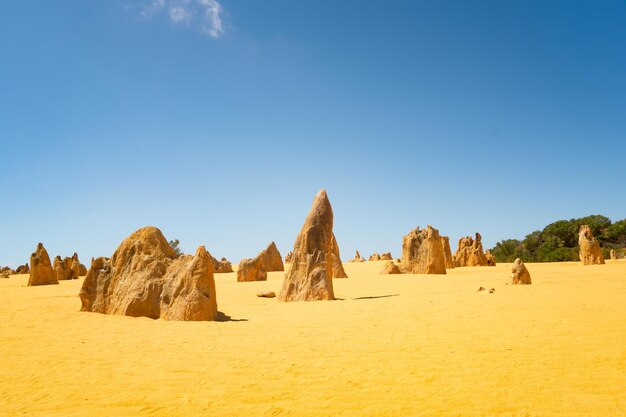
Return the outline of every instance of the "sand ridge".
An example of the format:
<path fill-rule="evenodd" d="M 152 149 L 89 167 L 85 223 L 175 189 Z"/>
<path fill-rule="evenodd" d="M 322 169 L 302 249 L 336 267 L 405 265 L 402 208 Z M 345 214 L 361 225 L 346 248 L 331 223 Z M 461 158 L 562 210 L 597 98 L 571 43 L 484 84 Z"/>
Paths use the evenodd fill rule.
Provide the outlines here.
<path fill-rule="evenodd" d="M 280 291 L 284 273 L 269 272 L 267 282 L 236 283 L 236 273 L 216 274 L 218 309 L 230 317 L 230 322 L 177 322 L 79 312 L 78 292 L 83 279 L 62 282 L 56 286 L 26 287 L 28 274 L 0 280 L 0 381 L 0 416 L 264 416 L 268 415 L 327 416 L 623 416 L 626 410 L 626 259 L 595 266 L 583 266 L 578 263 L 526 264 L 532 275 L 533 286 L 507 286 L 511 266 L 454 268 L 445 275 L 378 275 L 385 262 L 344 263 L 348 279 L 334 281 L 336 301 L 284 303 L 255 296 L 261 290 Z M 497 289 L 494 294 L 476 291 L 480 286 Z"/>

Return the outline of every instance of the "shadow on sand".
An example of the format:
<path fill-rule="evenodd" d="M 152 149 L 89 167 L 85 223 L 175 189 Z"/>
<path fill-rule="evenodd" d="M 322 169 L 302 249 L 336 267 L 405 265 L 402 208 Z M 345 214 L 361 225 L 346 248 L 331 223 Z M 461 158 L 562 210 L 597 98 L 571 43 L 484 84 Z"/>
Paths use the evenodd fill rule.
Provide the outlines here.
<path fill-rule="evenodd" d="M 217 316 L 215 321 L 220 322 L 243 322 L 250 321 L 247 319 L 234 319 L 230 316 L 220 311 L 218 311 Z"/>
<path fill-rule="evenodd" d="M 366 296 L 354 298 L 353 300 L 358 300 L 375 299 L 392 297 L 399 296 L 399 294 L 387 294 L 389 295 L 373 296 Z"/>

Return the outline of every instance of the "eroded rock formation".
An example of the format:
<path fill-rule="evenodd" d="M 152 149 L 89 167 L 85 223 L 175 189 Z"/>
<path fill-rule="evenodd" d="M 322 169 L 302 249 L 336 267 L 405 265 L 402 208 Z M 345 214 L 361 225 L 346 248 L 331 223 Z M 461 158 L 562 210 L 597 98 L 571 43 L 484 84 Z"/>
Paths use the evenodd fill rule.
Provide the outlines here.
<path fill-rule="evenodd" d="M 610 259 L 614 260 L 618 259 L 617 254 L 617 252 L 613 249 L 611 249 L 610 252 Z"/>
<path fill-rule="evenodd" d="M 368 261 L 377 261 L 381 260 L 381 256 L 377 253 L 375 253 L 369 256 Z"/>
<path fill-rule="evenodd" d="M 225 258 L 223 256 L 220 261 L 214 263 L 215 268 L 215 273 L 229 273 L 233 272 L 232 263 Z"/>
<path fill-rule="evenodd" d="M 177 255 L 157 227 L 146 227 L 136 231 L 123 241 L 111 258 L 96 258 L 92 263 L 79 294 L 82 304 L 81 310 L 103 313 L 166 319 L 167 320 L 215 320 L 217 316 L 217 308 L 212 257 L 203 246 L 198 247 L 195 255 Z"/>
<path fill-rule="evenodd" d="M 402 251 L 402 262 L 400 268 L 404 273 L 421 274 L 446 274 L 443 246 L 439 234 L 438 230 L 428 224 L 427 229 L 421 230 L 417 227 L 403 238 Z"/>
<path fill-rule="evenodd" d="M 444 258 L 445 264 L 446 269 L 453 269 L 454 267 L 454 259 L 452 255 L 448 236 L 440 236 L 442 242 L 444 254 Z"/>
<path fill-rule="evenodd" d="M 495 255 L 494 257 L 488 249 L 485 253 L 485 256 L 487 260 L 487 266 L 496 266 L 496 262 Z"/>
<path fill-rule="evenodd" d="M 16 269 L 16 274 L 26 274 L 30 272 L 29 264 L 27 262 L 26 264 L 18 266 Z"/>
<path fill-rule="evenodd" d="M 530 274 L 521 259 L 517 258 L 514 262 L 512 266 L 512 284 L 517 285 L 527 285 L 532 283 Z"/>
<path fill-rule="evenodd" d="M 58 284 L 56 274 L 53 268 L 48 254 L 42 243 L 38 243 L 36 250 L 30 257 L 30 277 L 28 282 L 28 286 L 33 286 Z"/>
<path fill-rule="evenodd" d="M 281 256 L 274 242 L 272 242 L 254 258 L 247 258 L 242 260 L 238 266 L 237 275 L 237 281 L 241 282 L 256 281 L 262 281 L 267 280 L 267 272 L 278 271 L 284 271 L 284 267 Z"/>
<path fill-rule="evenodd" d="M 311 209 L 295 242 L 293 252 L 292 266 L 286 274 L 279 297 L 280 301 L 295 301 L 334 300 L 334 293 L 332 279 L 347 277 L 341 263 L 339 249 L 333 231 L 333 213 L 331 205 L 325 190 L 321 189 L 315 197 Z"/>
<path fill-rule="evenodd" d="M 355 262 L 365 262 L 365 259 L 362 257 L 361 256 L 358 250 L 357 250 L 354 258 L 350 259 L 348 262 L 354 263 Z"/>
<path fill-rule="evenodd" d="M 291 263 L 292 261 L 293 256 L 293 252 L 290 251 L 285 257 L 285 262 L 287 263 Z"/>
<path fill-rule="evenodd" d="M 474 240 L 471 236 L 464 237 L 459 240 L 458 249 L 454 256 L 455 267 L 474 266 L 487 266 L 487 259 L 484 253 L 480 234 L 476 232 Z"/>
<path fill-rule="evenodd" d="M 587 225 L 581 225 L 579 229 L 579 243 L 580 249 L 579 254 L 581 262 L 585 265 L 603 264 L 605 263 L 601 248 L 599 243 L 593 235 L 591 228 Z"/>
<path fill-rule="evenodd" d="M 53 263 L 53 268 L 56 275 L 56 279 L 60 281 L 63 280 L 71 280 L 72 276 L 71 259 L 69 258 L 62 259 L 60 256 L 55 256 Z M 68 265 L 68 260 L 70 261 Z"/>

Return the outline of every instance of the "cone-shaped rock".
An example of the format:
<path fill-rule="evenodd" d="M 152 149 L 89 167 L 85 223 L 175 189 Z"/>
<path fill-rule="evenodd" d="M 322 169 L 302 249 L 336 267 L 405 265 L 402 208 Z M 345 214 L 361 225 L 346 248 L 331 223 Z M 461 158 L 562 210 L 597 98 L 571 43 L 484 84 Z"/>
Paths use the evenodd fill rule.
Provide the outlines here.
<path fill-rule="evenodd" d="M 333 211 L 325 190 L 321 189 L 314 198 L 313 205 L 295 242 L 292 257 L 292 266 L 286 274 L 282 289 L 278 300 L 287 301 L 334 300 L 334 295 L 332 279 L 347 277 L 341 263 L 338 246 L 333 233 Z"/>
<path fill-rule="evenodd" d="M 354 258 L 349 260 L 348 262 L 354 263 L 355 262 L 364 262 L 365 260 L 360 254 L 358 250 L 357 250 Z"/>
<path fill-rule="evenodd" d="M 512 266 L 512 284 L 517 285 L 527 285 L 532 284 L 531 278 L 530 274 L 521 259 L 517 258 L 514 262 Z"/>
<path fill-rule="evenodd" d="M 440 236 L 442 242 L 444 253 L 444 257 L 445 265 L 446 269 L 454 269 L 454 259 L 452 255 L 448 236 Z"/>
<path fill-rule="evenodd" d="M 212 257 L 202 245 L 198 248 L 195 255 L 177 255 L 158 228 L 146 227 L 135 232 L 123 241 L 111 258 L 98 258 L 93 260 L 80 292 L 83 311 L 167 319 L 168 320 L 215 320 L 217 315 L 217 307 Z"/>
<path fill-rule="evenodd" d="M 419 227 L 413 230 L 403 238 L 401 270 L 406 273 L 421 274 L 446 274 L 443 246 L 439 234 L 438 230 L 429 225 L 426 230 L 420 230 Z"/>
<path fill-rule="evenodd" d="M 267 272 L 280 271 L 284 271 L 284 265 L 282 259 L 282 257 L 275 244 L 276 243 L 272 241 L 258 256 L 262 257 Z"/>
<path fill-rule="evenodd" d="M 284 267 L 281 256 L 274 242 L 272 242 L 254 258 L 247 258 L 240 261 L 237 272 L 237 282 L 262 281 L 267 280 L 267 272 L 278 271 L 284 271 Z"/>
<path fill-rule="evenodd" d="M 48 254 L 42 243 L 39 243 L 35 252 L 30 256 L 30 276 L 28 286 L 48 285 L 53 284 L 58 284 L 56 274 L 53 268 Z"/>
<path fill-rule="evenodd" d="M 475 240 L 470 236 L 464 237 L 459 240 L 458 249 L 454 256 L 454 260 L 455 266 L 461 267 L 468 266 L 487 266 L 488 262 L 483 250 L 480 233 L 475 233 Z"/>
<path fill-rule="evenodd" d="M 587 225 L 581 225 L 579 231 L 579 242 L 580 250 L 579 254 L 581 262 L 585 265 L 603 264 L 605 263 L 601 248 L 599 243 L 593 235 L 591 228 Z"/>

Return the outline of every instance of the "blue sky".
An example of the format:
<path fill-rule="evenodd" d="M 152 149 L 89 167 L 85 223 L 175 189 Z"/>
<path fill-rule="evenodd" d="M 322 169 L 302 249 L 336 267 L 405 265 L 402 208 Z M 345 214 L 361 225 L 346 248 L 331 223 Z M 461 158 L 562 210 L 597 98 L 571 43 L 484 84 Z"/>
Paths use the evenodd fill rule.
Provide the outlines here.
<path fill-rule="evenodd" d="M 40 240 L 52 255 L 78 253 L 86 264 L 91 256 L 110 256 L 122 240 L 139 226 L 158 225 L 168 238 L 178 238 L 187 253 L 203 243 L 213 255 L 235 261 L 254 255 L 273 239 L 283 253 L 291 249 L 316 191 L 326 187 L 335 211 L 335 232 L 345 261 L 358 249 L 365 255 L 388 250 L 400 256 L 402 236 L 415 227 L 430 224 L 451 237 L 453 251 L 459 237 L 480 231 L 487 247 L 504 238 L 520 237 L 555 220 L 599 213 L 616 220 L 626 217 L 625 169 L 626 149 L 626 3 L 622 1 L 395 1 L 103 0 L 7 1 L 0 16 L 0 146 L 3 164 L 0 173 L 0 265 L 24 263 Z"/>

